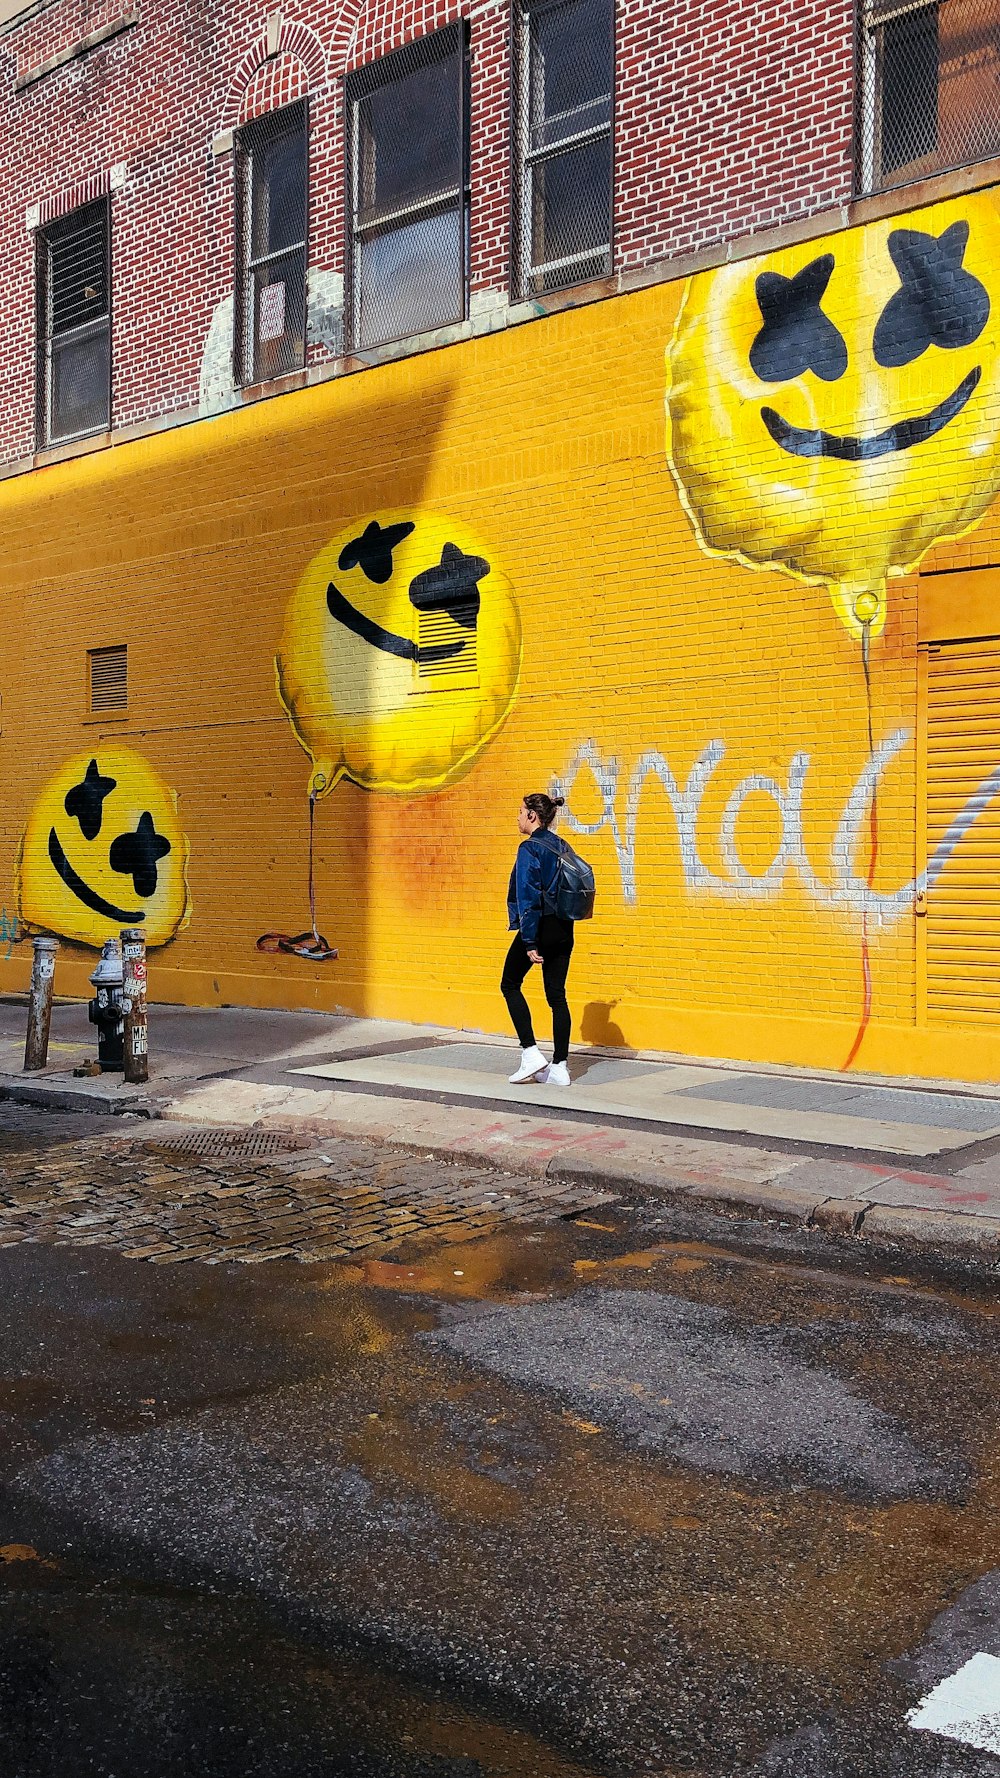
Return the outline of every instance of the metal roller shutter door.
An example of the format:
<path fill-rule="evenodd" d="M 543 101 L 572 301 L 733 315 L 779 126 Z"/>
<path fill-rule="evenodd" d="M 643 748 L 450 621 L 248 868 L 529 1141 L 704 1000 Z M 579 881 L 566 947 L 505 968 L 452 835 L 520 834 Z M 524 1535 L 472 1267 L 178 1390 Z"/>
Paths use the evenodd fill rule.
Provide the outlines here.
<path fill-rule="evenodd" d="M 926 928 L 927 1019 L 950 1023 L 1000 1025 L 1000 797 L 995 797 L 977 817 L 934 882 L 928 886 Z M 950 825 L 1000 762 L 1000 638 L 981 642 L 930 645 L 928 650 L 926 803 L 928 858 L 932 857 Z"/>

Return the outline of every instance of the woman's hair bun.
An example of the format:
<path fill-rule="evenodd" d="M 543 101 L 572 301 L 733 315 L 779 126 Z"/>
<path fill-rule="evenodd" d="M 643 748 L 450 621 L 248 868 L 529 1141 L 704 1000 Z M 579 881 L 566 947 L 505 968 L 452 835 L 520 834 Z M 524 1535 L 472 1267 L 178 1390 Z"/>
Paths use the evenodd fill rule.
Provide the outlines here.
<path fill-rule="evenodd" d="M 523 799 L 525 806 L 530 812 L 535 814 L 541 825 L 545 827 L 549 826 L 554 819 L 557 809 L 564 805 L 565 799 L 561 796 L 553 798 L 547 793 L 543 792 L 527 793 Z"/>

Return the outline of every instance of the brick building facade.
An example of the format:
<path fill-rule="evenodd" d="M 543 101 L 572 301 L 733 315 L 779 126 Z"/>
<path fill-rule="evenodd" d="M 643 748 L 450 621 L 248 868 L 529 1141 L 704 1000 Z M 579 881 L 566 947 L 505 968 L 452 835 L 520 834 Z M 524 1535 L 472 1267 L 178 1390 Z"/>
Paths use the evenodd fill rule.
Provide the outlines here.
<path fill-rule="evenodd" d="M 272 17 L 245 4 L 176 0 L 149 10 L 110 0 L 54 0 L 16 13 L 0 38 L 2 137 L 0 236 L 0 459 L 19 464 L 34 454 L 34 228 L 100 192 L 111 192 L 113 348 L 112 426 L 116 429 L 197 409 L 213 317 L 233 290 L 233 157 L 228 132 L 261 112 L 309 95 L 310 268 L 328 296 L 344 273 L 344 76 L 463 15 L 469 25 L 471 230 L 469 278 L 473 326 L 495 326 L 510 305 L 511 21 L 507 0 L 459 6 L 440 0 L 348 0 L 345 6 L 316 0 Z M 633 1 L 619 8 L 616 49 L 614 271 L 628 278 L 752 233 L 846 204 L 853 193 L 853 12 L 848 0 L 816 0 L 793 10 L 748 0 L 738 6 Z M 337 341 L 328 323 L 309 342 L 309 364 L 329 371 L 338 364 Z"/>
<path fill-rule="evenodd" d="M 62 985 L 84 991 L 95 946 L 129 919 L 146 922 L 156 996 L 185 1001 L 320 1006 L 504 1029 L 496 988 L 513 813 L 522 790 L 561 785 L 566 827 L 598 867 L 598 915 L 573 962 L 578 1031 L 589 1041 L 978 1078 L 1000 1071 L 1000 828 L 992 809 L 1000 749 L 1000 212 L 993 0 L 944 0 L 934 9 L 812 0 L 800 7 L 574 0 L 307 3 L 269 14 L 235 2 L 0 4 L 0 461 L 0 571 L 9 621 L 0 731 L 2 980 L 24 980 L 28 931 L 60 935 Z M 392 272 L 411 242 L 457 265 L 455 310 Z M 404 126 L 411 73 L 427 74 L 423 119 L 449 167 L 421 183 L 422 132 Z M 84 363 L 88 422 L 73 429 L 55 382 Z M 906 67 L 928 68 L 933 28 L 934 106 L 906 100 Z M 556 159 L 573 153 L 592 209 L 580 221 Z M 572 129 L 544 84 L 557 69 L 579 99 Z"/>

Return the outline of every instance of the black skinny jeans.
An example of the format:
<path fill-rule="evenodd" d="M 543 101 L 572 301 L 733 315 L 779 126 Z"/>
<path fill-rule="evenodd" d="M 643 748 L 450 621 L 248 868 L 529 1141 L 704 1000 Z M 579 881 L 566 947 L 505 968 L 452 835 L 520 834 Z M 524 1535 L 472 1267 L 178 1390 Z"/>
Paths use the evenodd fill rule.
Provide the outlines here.
<path fill-rule="evenodd" d="M 561 920 L 555 915 L 543 915 L 535 947 L 543 957 L 542 973 L 545 996 L 552 1013 L 553 1029 L 553 1062 L 566 1062 L 569 1051 L 571 1017 L 566 998 L 565 985 L 574 942 L 573 923 Z M 522 1049 L 527 1050 L 535 1044 L 531 1014 L 521 986 L 532 965 L 524 942 L 518 932 L 514 937 L 506 957 L 500 986 Z"/>

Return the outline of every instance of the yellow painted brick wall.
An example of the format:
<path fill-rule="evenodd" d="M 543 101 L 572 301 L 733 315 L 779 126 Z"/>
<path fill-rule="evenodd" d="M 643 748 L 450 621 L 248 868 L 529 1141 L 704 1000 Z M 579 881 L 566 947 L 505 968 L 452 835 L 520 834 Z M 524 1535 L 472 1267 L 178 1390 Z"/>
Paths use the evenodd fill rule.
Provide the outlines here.
<path fill-rule="evenodd" d="M 833 840 L 870 754 L 860 629 L 839 617 L 827 583 L 702 548 L 671 471 L 665 440 L 666 359 L 684 290 L 661 286 L 374 370 L 8 482 L 0 488 L 0 563 L 7 617 L 2 685 L 0 868 L 8 916 L 16 909 L 18 843 L 37 792 L 69 756 L 121 744 L 137 750 L 174 791 L 190 850 L 191 922 L 149 959 L 152 998 L 349 1009 L 504 1031 L 497 981 L 507 941 L 504 903 L 521 794 L 574 776 L 568 804 L 600 884 L 596 920 L 580 930 L 571 981 L 576 1028 L 586 1039 L 840 1068 L 852 1050 L 863 1013 L 862 941 L 870 946 L 873 1006 L 856 1067 L 974 1076 L 997 1071 L 1000 1047 L 993 1035 L 925 1026 L 917 1001 L 913 903 L 863 920 L 858 896 L 831 900 Z M 312 558 L 339 535 L 361 534 L 374 513 L 418 520 L 427 509 L 469 528 L 513 583 L 523 632 L 523 667 L 509 718 L 459 782 L 431 794 L 389 795 L 342 780 L 316 804 L 317 923 L 341 955 L 324 963 L 256 951 L 259 934 L 307 927 L 308 761 L 276 696 L 273 662 L 288 602 Z M 925 862 L 916 857 L 918 572 L 890 573 L 869 640 L 874 743 L 907 732 L 879 781 L 876 892 L 905 887 Z M 738 413 L 758 493 L 739 493 L 740 456 L 719 445 L 721 492 L 739 515 L 781 478 L 759 430 L 762 400 L 844 424 L 847 390 L 812 374 L 732 393 L 722 350 L 699 398 L 710 448 Z M 981 334 L 985 445 L 975 455 L 957 425 L 910 451 L 905 471 L 933 503 L 942 484 L 994 476 L 999 395 L 993 316 Z M 879 397 L 875 370 L 851 363 L 858 435 L 870 436 L 949 389 L 948 348 L 932 345 L 921 374 L 912 365 Z M 814 882 L 792 868 L 766 881 L 781 838 L 774 797 L 748 788 L 733 831 L 738 874 L 721 841 L 727 804 L 747 777 L 771 779 L 786 793 L 794 757 L 804 755 L 803 840 Z M 130 696 L 126 720 L 86 719 L 86 650 L 127 642 Z M 705 881 L 684 870 L 677 816 L 654 765 L 668 766 L 679 787 L 711 743 L 719 754 L 697 809 L 695 836 Z M 737 343 L 762 270 L 787 279 L 825 254 L 843 258 L 849 237 L 838 235 L 744 269 Z M 885 289 L 853 272 L 846 334 L 856 355 L 899 277 L 890 264 Z M 947 568 L 998 560 L 995 511 L 927 559 Z M 60 983 L 84 992 L 94 951 L 66 942 Z M 687 317 L 701 304 L 714 340 L 731 324 L 713 308 L 720 285 L 689 290 Z M 939 239 L 958 202 L 891 225 Z M 858 535 L 879 532 L 858 476 Z M 3 965 L 8 986 L 25 979 L 25 945 Z M 863 880 L 867 866 L 867 814 L 853 864 Z M 603 798 L 588 758 L 614 779 Z"/>

